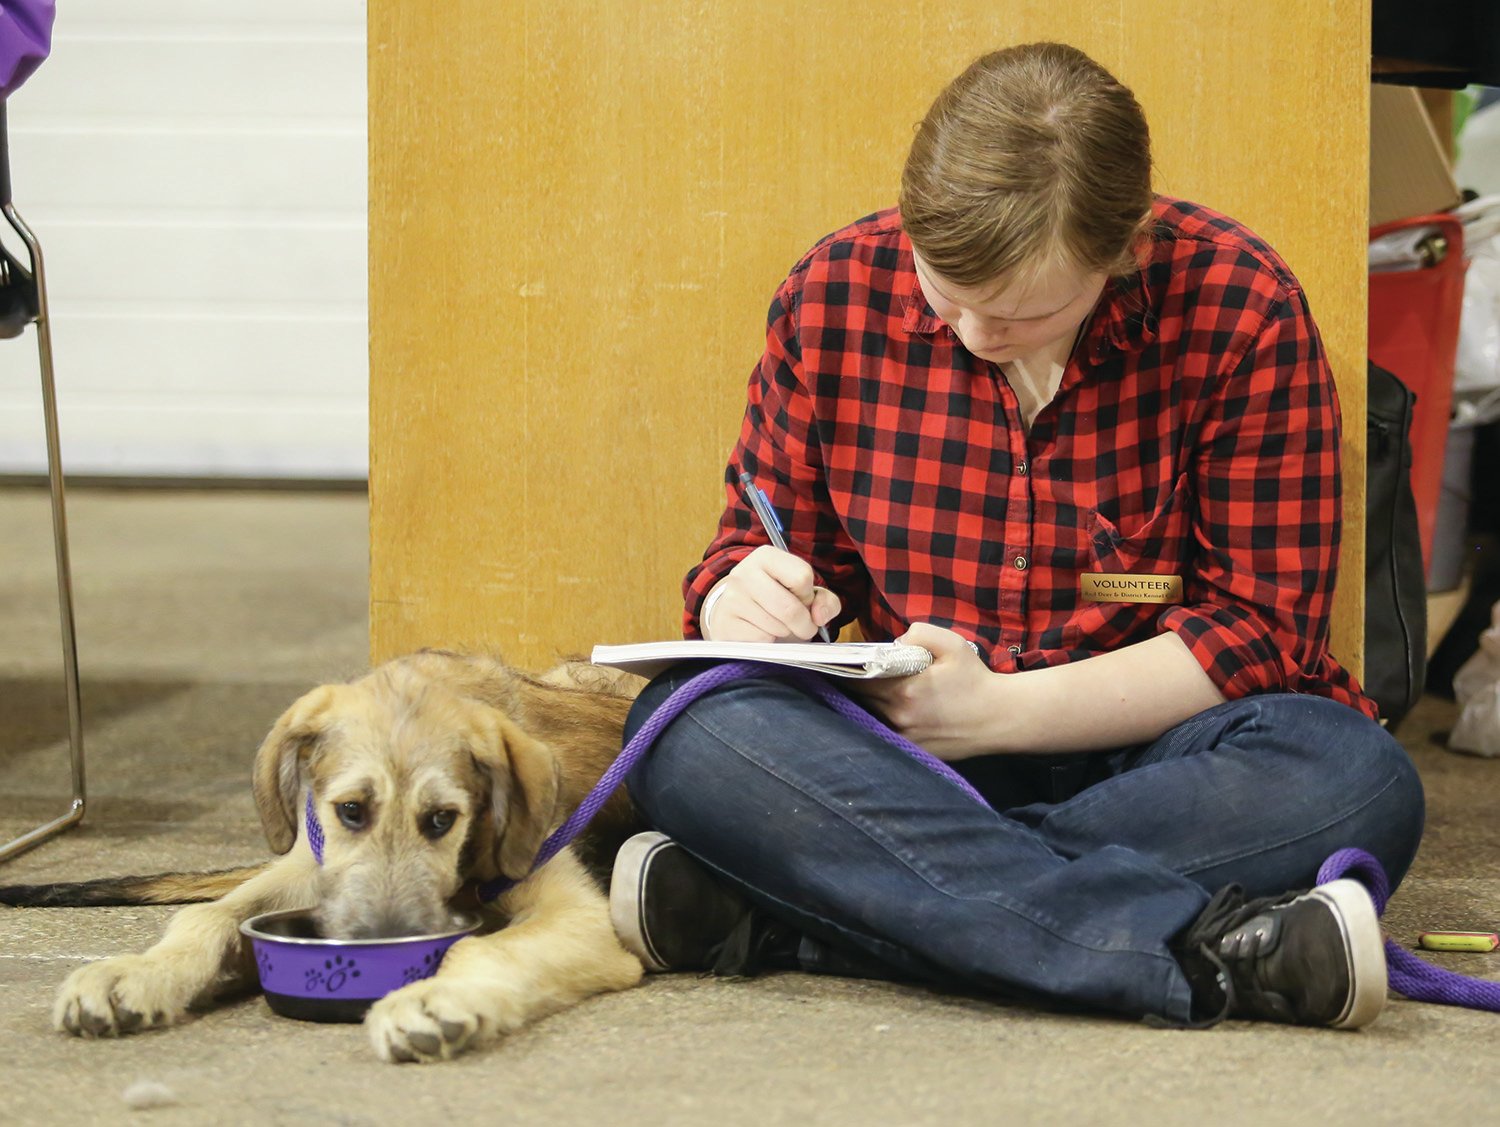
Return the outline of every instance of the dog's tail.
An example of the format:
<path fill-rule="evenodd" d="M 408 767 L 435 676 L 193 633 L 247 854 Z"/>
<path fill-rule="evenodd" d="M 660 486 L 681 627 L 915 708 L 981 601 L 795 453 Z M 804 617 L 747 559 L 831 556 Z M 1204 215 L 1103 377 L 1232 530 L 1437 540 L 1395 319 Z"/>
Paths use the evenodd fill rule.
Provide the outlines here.
<path fill-rule="evenodd" d="M 269 867 L 269 862 L 257 866 L 198 873 L 168 873 L 140 876 L 109 877 L 77 882 L 0 886 L 0 905 L 19 907 L 76 907 L 181 904 L 219 899 Z"/>

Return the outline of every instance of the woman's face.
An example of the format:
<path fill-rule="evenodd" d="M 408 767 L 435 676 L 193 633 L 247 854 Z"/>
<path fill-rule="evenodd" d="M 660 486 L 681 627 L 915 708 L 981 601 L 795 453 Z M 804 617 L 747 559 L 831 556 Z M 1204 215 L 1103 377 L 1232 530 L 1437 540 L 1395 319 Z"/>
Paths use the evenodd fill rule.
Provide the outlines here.
<path fill-rule="evenodd" d="M 1029 355 L 1073 338 L 1098 301 L 1107 279 L 1103 273 L 1081 272 L 1064 264 L 1045 267 L 1028 284 L 970 289 L 955 285 L 934 274 L 914 251 L 915 266 L 924 294 L 933 311 L 952 329 L 969 353 L 992 363 L 1003 363 Z"/>

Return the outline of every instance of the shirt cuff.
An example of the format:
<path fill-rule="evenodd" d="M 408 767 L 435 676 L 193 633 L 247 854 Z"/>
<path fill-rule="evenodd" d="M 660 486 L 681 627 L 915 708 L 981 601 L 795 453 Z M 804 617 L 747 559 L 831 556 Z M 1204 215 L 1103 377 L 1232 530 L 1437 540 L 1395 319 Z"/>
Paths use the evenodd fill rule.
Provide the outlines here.
<path fill-rule="evenodd" d="M 714 608 L 726 590 L 725 579 L 720 579 L 710 591 L 699 610 L 698 619 L 699 632 L 703 637 L 708 638 L 711 625 L 711 618 Z"/>
<path fill-rule="evenodd" d="M 1178 635 L 1227 699 L 1232 700 L 1262 692 L 1295 691 L 1299 667 L 1287 656 L 1287 651 L 1296 647 L 1277 647 L 1273 630 L 1266 623 L 1242 607 L 1205 605 L 1174 607 L 1162 615 L 1158 624 Z"/>

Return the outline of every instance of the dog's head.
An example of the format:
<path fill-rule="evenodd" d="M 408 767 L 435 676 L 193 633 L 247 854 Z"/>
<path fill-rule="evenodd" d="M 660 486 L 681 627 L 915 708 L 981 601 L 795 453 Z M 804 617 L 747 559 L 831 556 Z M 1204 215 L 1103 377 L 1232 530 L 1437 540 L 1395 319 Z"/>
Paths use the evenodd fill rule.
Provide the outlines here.
<path fill-rule="evenodd" d="M 448 903 L 466 878 L 524 877 L 552 822 L 558 801 L 558 766 L 548 747 L 522 729 L 504 710 L 457 692 L 415 667 L 397 662 L 382 667 L 354 683 L 321 686 L 302 697 L 275 723 L 256 756 L 253 791 L 268 841 L 277 853 L 286 853 L 303 833 L 303 796 L 310 788 L 325 840 L 316 915 L 323 934 L 336 939 L 418 934 L 443 929 L 449 921 Z"/>

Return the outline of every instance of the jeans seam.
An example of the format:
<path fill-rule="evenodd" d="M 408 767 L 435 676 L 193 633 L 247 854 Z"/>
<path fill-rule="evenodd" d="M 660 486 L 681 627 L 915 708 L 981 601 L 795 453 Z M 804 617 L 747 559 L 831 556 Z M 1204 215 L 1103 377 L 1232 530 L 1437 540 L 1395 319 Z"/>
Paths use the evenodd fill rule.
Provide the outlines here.
<path fill-rule="evenodd" d="M 1385 784 L 1356 806 L 1344 810 L 1338 815 L 1301 834 L 1284 838 L 1277 842 L 1265 844 L 1255 850 L 1246 850 L 1195 863 L 1182 869 L 1183 875 L 1190 875 L 1234 861 L 1267 853 L 1315 836 L 1337 824 L 1348 820 L 1376 801 L 1398 782 L 1398 777 L 1392 774 Z"/>
<path fill-rule="evenodd" d="M 875 832 L 875 828 L 852 818 L 848 814 L 813 794 L 768 764 L 754 758 L 721 733 L 712 728 L 691 709 L 684 715 L 702 730 L 747 762 L 766 772 L 785 785 L 840 819 L 885 851 L 940 895 L 956 901 L 982 901 L 1044 930 L 1060 941 L 1086 950 L 1103 953 L 1129 953 L 1166 961 L 1176 965 L 1176 960 L 1169 955 L 1140 950 L 1135 947 L 1123 947 L 1105 942 L 1083 942 L 1061 932 L 1059 922 L 1043 916 L 1039 917 L 1022 910 L 998 894 L 973 896 L 965 896 L 942 887 L 894 842 Z M 996 818 L 1004 818 L 1002 814 L 992 811 Z M 1018 824 L 1017 829 L 1026 830 Z"/>

